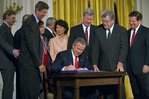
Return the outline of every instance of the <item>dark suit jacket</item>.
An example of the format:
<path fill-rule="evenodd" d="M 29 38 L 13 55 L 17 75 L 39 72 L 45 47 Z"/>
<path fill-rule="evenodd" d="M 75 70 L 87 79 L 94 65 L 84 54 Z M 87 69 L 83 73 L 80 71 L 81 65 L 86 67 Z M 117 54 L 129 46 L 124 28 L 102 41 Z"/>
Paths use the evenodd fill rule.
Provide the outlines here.
<path fill-rule="evenodd" d="M 72 52 L 70 51 L 61 51 L 63 52 L 59 52 L 56 58 L 51 67 L 51 71 L 54 72 L 60 72 L 64 66 L 73 65 L 73 59 Z M 87 59 L 86 55 L 83 54 L 79 56 L 79 67 L 81 68 L 85 67 L 89 69 L 90 71 L 92 69 L 92 65 L 88 62 L 88 57 Z"/>
<path fill-rule="evenodd" d="M 20 49 L 20 45 L 21 39 L 20 41 L 20 36 L 22 32 L 22 28 L 18 29 L 15 33 L 14 38 L 13 36 L 14 42 L 14 46 L 16 49 Z"/>
<path fill-rule="evenodd" d="M 111 71 L 115 71 L 116 67 L 118 63 L 119 62 L 123 62 L 121 63 L 125 64 L 127 54 L 128 44 L 128 38 L 127 34 L 126 29 L 125 29 L 122 27 L 118 25 L 114 25 L 114 26 L 111 37 L 109 44 L 108 41 L 106 37 L 106 29 L 102 26 L 98 27 L 96 31 L 95 32 L 95 36 L 92 46 L 93 44 L 92 49 L 92 60 L 93 64 L 95 64 L 101 67 L 98 68 L 101 70 Z"/>
<path fill-rule="evenodd" d="M 20 55 L 18 59 L 20 66 L 18 67 L 22 68 L 27 69 L 32 69 L 37 68 L 42 64 L 41 59 L 41 43 L 39 29 L 38 25 L 34 16 L 32 15 L 23 23 L 22 27 L 21 27 L 23 32 L 21 34 L 20 49 Z"/>
<path fill-rule="evenodd" d="M 21 28 L 22 28 L 22 32 L 23 31 L 20 36 L 20 55 L 18 59 L 18 81 L 20 84 L 19 83 L 18 88 L 23 88 L 19 90 L 21 97 L 25 96 L 24 99 L 32 99 L 36 98 L 37 99 L 39 95 L 40 83 L 41 79 L 40 76 L 39 67 L 42 63 L 42 48 L 40 36 L 39 28 L 35 18 L 34 15 L 31 15 L 30 17 L 26 19 Z"/>
<path fill-rule="evenodd" d="M 81 37 L 85 39 L 86 41 L 84 32 L 83 28 L 82 23 L 78 25 L 71 28 L 70 31 L 70 35 L 68 41 L 68 45 L 67 49 L 70 50 L 72 47 L 72 45 L 76 38 Z M 86 48 L 85 51 L 86 55 L 87 53 L 89 57 L 89 61 L 92 62 L 91 57 L 91 51 L 92 53 L 91 48 L 92 42 L 94 38 L 95 26 L 93 25 L 91 25 L 90 29 L 90 33 L 89 44 Z"/>
<path fill-rule="evenodd" d="M 56 36 L 53 36 L 53 34 L 47 28 L 45 28 L 45 31 L 44 33 L 43 36 L 47 38 L 48 42 L 52 38 Z M 54 35 L 55 35 L 55 34 Z"/>
<path fill-rule="evenodd" d="M 14 58 L 12 54 L 13 48 L 14 50 L 13 43 L 13 35 L 12 35 L 10 30 L 8 26 L 4 23 L 0 26 L 0 69 L 14 69 L 13 60 Z"/>
<path fill-rule="evenodd" d="M 133 43 L 132 46 L 133 47 L 130 47 L 130 43 L 129 42 L 129 47 L 127 61 L 127 70 L 129 73 L 131 68 L 133 72 L 135 74 L 141 74 L 143 69 L 143 65 L 149 65 L 149 30 L 148 28 L 141 25 L 138 30 Z M 128 32 L 129 39 L 128 41 L 130 42 L 131 29 L 129 29 Z"/>

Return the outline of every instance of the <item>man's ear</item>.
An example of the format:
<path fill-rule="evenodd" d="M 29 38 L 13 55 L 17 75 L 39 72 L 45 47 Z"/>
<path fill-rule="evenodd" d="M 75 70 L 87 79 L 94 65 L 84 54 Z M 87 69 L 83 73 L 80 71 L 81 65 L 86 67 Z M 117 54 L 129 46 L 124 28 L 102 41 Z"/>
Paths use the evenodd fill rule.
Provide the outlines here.
<path fill-rule="evenodd" d="M 74 45 L 73 43 L 72 48 L 74 48 L 75 44 Z"/>
<path fill-rule="evenodd" d="M 9 19 L 9 17 L 10 16 L 6 15 L 6 19 Z"/>

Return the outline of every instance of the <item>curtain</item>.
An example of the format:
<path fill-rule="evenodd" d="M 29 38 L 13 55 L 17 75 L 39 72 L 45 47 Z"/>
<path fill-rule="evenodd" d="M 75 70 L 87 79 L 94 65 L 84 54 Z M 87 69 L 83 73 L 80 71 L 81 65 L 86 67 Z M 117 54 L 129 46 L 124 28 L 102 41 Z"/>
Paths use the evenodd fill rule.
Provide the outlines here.
<path fill-rule="evenodd" d="M 121 25 L 128 29 L 129 27 L 129 16 L 128 16 L 130 12 L 134 10 L 134 5 L 135 1 L 133 0 L 116 0 L 115 3 L 116 1 L 117 8 L 118 18 L 120 25 Z"/>
<path fill-rule="evenodd" d="M 134 98 L 131 85 L 130 83 L 130 79 L 128 75 L 128 73 L 125 77 L 124 82 L 126 95 L 126 99 L 134 99 Z"/>
<path fill-rule="evenodd" d="M 70 27 L 71 27 L 78 24 L 82 22 L 83 15 L 83 11 L 88 7 L 87 1 L 89 0 L 53 0 L 53 17 L 55 17 L 57 19 L 63 19 L 67 21 L 69 26 Z M 105 9 L 114 11 L 114 2 L 116 3 L 118 16 L 119 24 L 125 27 L 125 28 L 129 28 L 128 15 L 130 12 L 134 10 L 134 0 L 90 0 L 91 8 L 93 8 L 95 12 L 95 16 L 93 24 L 96 25 L 102 24 L 101 23 L 101 19 L 100 15 L 101 11 Z"/>
<path fill-rule="evenodd" d="M 63 19 L 68 22 L 69 27 L 73 26 L 81 22 L 82 20 L 82 16 L 84 15 L 82 15 L 85 8 L 87 8 L 87 4 L 86 0 L 53 0 L 53 17 L 55 17 L 57 19 Z"/>

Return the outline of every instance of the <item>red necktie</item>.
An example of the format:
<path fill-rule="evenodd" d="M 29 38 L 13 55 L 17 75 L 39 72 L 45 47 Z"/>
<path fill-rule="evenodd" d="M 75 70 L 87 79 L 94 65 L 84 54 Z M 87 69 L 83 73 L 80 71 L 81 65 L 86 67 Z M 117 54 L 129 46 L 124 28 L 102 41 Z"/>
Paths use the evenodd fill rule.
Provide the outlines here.
<path fill-rule="evenodd" d="M 86 27 L 85 34 L 86 41 L 88 44 L 88 27 Z"/>
<path fill-rule="evenodd" d="M 131 47 L 134 41 L 136 35 L 135 30 L 136 29 L 134 29 L 131 40 L 130 44 L 130 48 Z"/>
<path fill-rule="evenodd" d="M 78 64 L 78 59 L 77 58 L 79 57 L 75 56 L 75 69 L 78 69 L 79 63 Z"/>

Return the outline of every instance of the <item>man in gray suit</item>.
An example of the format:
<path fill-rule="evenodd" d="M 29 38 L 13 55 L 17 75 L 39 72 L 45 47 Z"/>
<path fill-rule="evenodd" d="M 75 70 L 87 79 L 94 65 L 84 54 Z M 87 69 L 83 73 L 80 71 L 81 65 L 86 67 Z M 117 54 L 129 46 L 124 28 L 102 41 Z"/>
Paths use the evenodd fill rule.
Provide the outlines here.
<path fill-rule="evenodd" d="M 12 99 L 13 92 L 14 86 L 13 87 L 14 76 L 15 68 L 13 64 L 14 56 L 16 59 L 19 55 L 19 50 L 15 49 L 14 50 L 13 43 L 13 36 L 11 32 L 11 27 L 15 22 L 16 21 L 15 18 L 15 12 L 8 10 L 3 14 L 3 22 L 1 26 L 0 27 L 0 69 L 2 76 L 3 82 L 2 99 Z"/>
<path fill-rule="evenodd" d="M 56 36 L 56 34 L 54 32 L 54 28 L 56 20 L 55 18 L 51 17 L 49 17 L 46 21 L 46 26 L 43 36 L 47 38 L 48 41 L 52 38 Z"/>
<path fill-rule="evenodd" d="M 115 24 L 115 14 L 111 11 L 106 10 L 102 12 L 102 17 L 101 15 L 102 21 L 102 25 L 99 26 L 95 32 L 94 40 L 92 46 L 92 61 L 94 68 L 95 71 L 108 71 L 113 72 L 117 71 L 123 72 L 124 70 L 125 63 L 127 54 L 128 44 L 128 39 L 126 29 L 121 26 Z"/>

